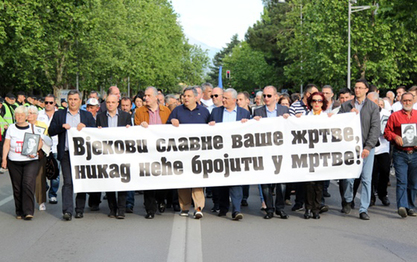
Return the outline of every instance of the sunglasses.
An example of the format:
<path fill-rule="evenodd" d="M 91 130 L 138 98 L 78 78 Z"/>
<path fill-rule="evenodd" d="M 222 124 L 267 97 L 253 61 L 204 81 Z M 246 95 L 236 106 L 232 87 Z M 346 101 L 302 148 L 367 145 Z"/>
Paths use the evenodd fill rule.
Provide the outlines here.
<path fill-rule="evenodd" d="M 322 103 L 323 101 L 324 100 L 320 99 L 315 100 L 317 99 L 312 99 L 312 103 Z"/>
<path fill-rule="evenodd" d="M 267 94 L 265 95 L 264 93 L 263 97 L 266 98 L 266 97 L 271 98 L 273 96 L 271 94 Z"/>
<path fill-rule="evenodd" d="M 51 104 L 51 105 L 55 102 L 51 101 L 45 101 L 45 104 Z"/>
<path fill-rule="evenodd" d="M 211 95 L 211 98 L 215 98 L 214 97 L 216 98 L 220 96 L 219 94 L 218 94 Z"/>

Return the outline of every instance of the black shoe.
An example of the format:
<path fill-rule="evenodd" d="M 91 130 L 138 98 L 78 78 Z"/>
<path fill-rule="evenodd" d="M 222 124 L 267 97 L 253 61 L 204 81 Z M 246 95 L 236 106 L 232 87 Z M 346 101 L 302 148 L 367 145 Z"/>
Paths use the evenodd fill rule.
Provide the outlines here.
<path fill-rule="evenodd" d="M 269 219 L 273 218 L 274 214 L 272 212 L 268 212 L 264 217 L 264 219 Z"/>
<path fill-rule="evenodd" d="M 248 204 L 247 200 L 242 200 L 241 202 L 241 206 L 248 206 Z"/>
<path fill-rule="evenodd" d="M 323 197 L 324 197 L 328 198 L 332 196 L 326 191 L 327 192 L 323 192 Z"/>
<path fill-rule="evenodd" d="M 374 206 L 376 201 L 375 197 L 372 198 L 371 196 L 370 205 L 368 206 Z"/>
<path fill-rule="evenodd" d="M 118 219 L 124 219 L 125 217 L 125 215 L 121 213 L 120 213 L 115 217 Z"/>
<path fill-rule="evenodd" d="M 217 213 L 218 211 L 219 213 L 219 209 L 220 210 L 218 205 L 215 204 L 211 210 L 211 212 Z"/>
<path fill-rule="evenodd" d="M 303 210 L 303 206 L 299 204 L 296 203 L 292 208 L 291 210 L 294 211 L 302 211 Z"/>
<path fill-rule="evenodd" d="M 71 221 L 72 217 L 72 214 L 70 213 L 64 213 L 63 216 L 63 220 L 67 221 Z"/>
<path fill-rule="evenodd" d="M 416 217 L 417 215 L 417 213 L 412 209 L 407 209 L 407 215 L 412 217 Z"/>
<path fill-rule="evenodd" d="M 350 214 L 352 207 L 352 203 L 354 202 L 349 202 L 345 203 L 345 204 L 342 209 L 342 213 L 343 213 L 347 214 L 345 215 Z"/>
<path fill-rule="evenodd" d="M 370 220 L 370 219 L 369 215 L 365 212 L 361 212 L 359 217 L 361 218 L 359 219 L 366 220 Z"/>
<path fill-rule="evenodd" d="M 276 213 L 276 215 L 280 216 L 281 219 L 288 219 L 289 217 L 287 213 L 286 215 L 286 212 L 282 210 L 277 210 Z"/>
<path fill-rule="evenodd" d="M 239 212 L 234 212 L 232 215 L 232 219 L 234 220 L 238 220 L 243 219 L 243 215 Z"/>
<path fill-rule="evenodd" d="M 178 204 L 174 204 L 173 207 L 174 211 L 177 212 L 181 210 L 179 205 Z"/>
<path fill-rule="evenodd" d="M 75 218 L 77 218 L 75 219 L 83 218 L 83 213 L 81 212 L 76 212 Z"/>
<path fill-rule="evenodd" d="M 310 219 L 312 215 L 311 212 L 311 210 L 310 209 L 306 209 L 304 216 L 305 219 Z"/>
<path fill-rule="evenodd" d="M 148 212 L 145 217 L 147 219 L 153 219 L 154 218 L 154 214 L 150 212 Z"/>
<path fill-rule="evenodd" d="M 116 216 L 116 212 L 115 211 L 111 211 L 108 215 L 109 218 L 115 218 Z"/>
<path fill-rule="evenodd" d="M 226 216 L 227 212 L 221 211 L 220 210 L 217 216 L 221 217 Z"/>
<path fill-rule="evenodd" d="M 90 210 L 93 211 L 99 211 L 100 209 L 98 205 L 94 205 L 92 206 L 91 206 Z"/>
<path fill-rule="evenodd" d="M 129 207 L 131 206 L 127 207 L 126 208 L 126 213 L 133 213 L 133 207 Z"/>
<path fill-rule="evenodd" d="M 328 205 L 322 205 L 321 207 L 320 205 L 319 212 L 320 213 L 328 212 L 329 208 Z"/>
<path fill-rule="evenodd" d="M 320 219 L 320 217 L 319 213 L 315 213 L 313 212 L 312 218 L 315 219 Z"/>
<path fill-rule="evenodd" d="M 384 206 L 389 206 L 390 204 L 390 202 L 387 196 L 380 198 L 381 201 Z"/>
<path fill-rule="evenodd" d="M 166 208 L 165 203 L 159 203 L 158 205 L 158 209 L 160 213 L 164 213 Z"/>

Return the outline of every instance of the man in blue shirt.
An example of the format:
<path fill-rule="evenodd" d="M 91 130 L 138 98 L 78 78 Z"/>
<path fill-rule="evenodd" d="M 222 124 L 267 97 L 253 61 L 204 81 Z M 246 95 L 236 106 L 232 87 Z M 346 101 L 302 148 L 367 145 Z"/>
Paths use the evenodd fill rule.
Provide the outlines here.
<path fill-rule="evenodd" d="M 184 89 L 183 96 L 183 105 L 176 107 L 171 113 L 166 123 L 170 123 L 174 126 L 178 127 L 180 123 L 183 124 L 207 124 L 209 121 L 210 114 L 208 110 L 203 106 L 197 104 L 197 100 L 198 94 L 196 87 L 188 87 Z M 191 207 L 191 193 L 195 209 L 194 218 L 199 219 L 203 217 L 202 211 L 204 207 L 205 203 L 204 188 L 187 188 L 183 189 L 178 189 L 178 194 L 181 211 L 180 215 L 184 217 L 188 217 L 189 208 Z"/>

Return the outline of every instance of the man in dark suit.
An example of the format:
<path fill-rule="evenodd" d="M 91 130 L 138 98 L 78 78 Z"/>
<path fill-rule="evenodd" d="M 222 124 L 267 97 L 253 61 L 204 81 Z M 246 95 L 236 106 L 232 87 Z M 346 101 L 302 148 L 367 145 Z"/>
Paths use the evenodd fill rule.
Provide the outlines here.
<path fill-rule="evenodd" d="M 71 220 L 73 211 L 73 186 L 69 154 L 69 149 L 67 136 L 67 132 L 71 127 L 75 127 L 79 130 L 85 127 L 95 127 L 95 121 L 91 113 L 86 111 L 80 110 L 81 102 L 81 94 L 77 91 L 69 91 L 67 98 L 68 100 L 68 108 L 56 111 L 49 127 L 48 132 L 50 136 L 58 135 L 58 160 L 61 161 L 61 165 L 64 181 L 62 188 L 62 197 L 63 219 L 67 221 Z M 76 199 L 76 218 L 82 218 L 85 205 L 86 193 L 78 193 Z"/>
<path fill-rule="evenodd" d="M 266 86 L 263 90 L 263 98 L 265 105 L 259 108 L 255 109 L 254 114 L 254 119 L 259 120 L 263 117 L 275 117 L 282 116 L 286 119 L 289 115 L 289 111 L 288 107 L 282 106 L 279 104 L 277 104 L 277 89 L 273 86 Z M 288 217 L 284 210 L 285 204 L 285 199 L 286 185 L 282 183 L 278 183 L 276 186 L 276 191 L 275 212 L 283 219 L 287 219 Z M 262 187 L 263 195 L 267 208 L 266 210 L 267 214 L 263 217 L 266 219 L 271 219 L 274 215 L 273 192 L 273 184 L 263 184 Z"/>
<path fill-rule="evenodd" d="M 223 96 L 223 106 L 215 108 L 212 111 L 209 120 L 209 124 L 213 125 L 217 122 L 226 122 L 239 121 L 246 122 L 250 117 L 250 112 L 236 105 L 237 97 L 237 93 L 235 89 L 229 88 L 224 91 Z M 219 205 L 220 211 L 218 216 L 225 216 L 229 209 L 229 194 L 232 201 L 232 218 L 235 220 L 239 220 L 243 218 L 243 216 L 240 211 L 240 207 L 243 196 L 242 186 L 227 186 L 223 187 L 219 187 L 214 189 L 218 190 L 219 196 Z"/>
<path fill-rule="evenodd" d="M 130 114 L 125 112 L 118 108 L 119 100 L 116 95 L 109 95 L 106 99 L 106 111 L 102 112 L 97 115 L 96 124 L 97 128 L 108 127 L 114 127 L 123 126 L 130 127 L 131 123 L 131 118 Z M 116 202 L 116 192 L 106 192 L 110 212 L 108 216 L 111 218 L 125 219 L 126 201 L 127 192 L 118 192 L 118 198 Z"/>

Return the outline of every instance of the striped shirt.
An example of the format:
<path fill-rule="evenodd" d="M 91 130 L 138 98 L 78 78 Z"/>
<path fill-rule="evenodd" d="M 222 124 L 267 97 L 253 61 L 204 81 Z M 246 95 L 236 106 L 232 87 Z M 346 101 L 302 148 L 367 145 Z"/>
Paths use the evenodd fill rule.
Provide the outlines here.
<path fill-rule="evenodd" d="M 307 107 L 303 102 L 304 101 L 300 100 L 295 102 L 294 102 L 289 109 L 290 116 L 291 115 L 295 115 L 301 113 L 301 114 L 305 114 L 309 111 Z"/>

